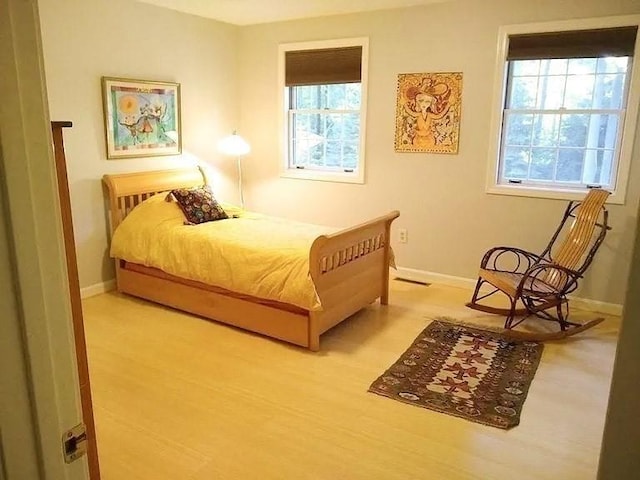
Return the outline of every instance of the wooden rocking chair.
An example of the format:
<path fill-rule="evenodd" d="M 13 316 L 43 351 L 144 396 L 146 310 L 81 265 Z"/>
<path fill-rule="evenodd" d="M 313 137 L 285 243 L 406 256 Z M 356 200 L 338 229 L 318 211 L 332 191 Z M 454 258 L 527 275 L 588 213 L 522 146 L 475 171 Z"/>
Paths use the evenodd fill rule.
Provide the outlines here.
<path fill-rule="evenodd" d="M 608 230 L 608 213 L 604 205 L 610 192 L 600 189 L 591 189 L 582 202 L 569 202 L 560 225 L 542 254 L 538 255 L 517 248 L 507 247 L 492 248 L 483 257 L 476 287 L 468 307 L 488 313 L 506 315 L 505 332 L 510 337 L 532 340 L 551 340 L 560 339 L 581 332 L 602 322 L 602 317 L 583 324 L 574 323 L 567 319 L 569 312 L 567 296 L 577 288 L 578 282 L 591 263 Z M 530 333 L 512 329 L 532 315 L 547 320 L 558 322 L 560 329 L 554 332 L 540 333 Z M 477 303 L 499 292 L 505 294 L 510 299 L 510 308 L 499 308 Z M 480 289 L 485 282 L 494 287 L 491 292 L 480 295 Z M 551 314 L 548 309 L 555 309 L 556 315 Z M 565 233 L 564 240 L 558 240 Z M 516 308 L 519 301 L 522 307 Z M 570 217 L 572 222 L 568 225 Z"/>

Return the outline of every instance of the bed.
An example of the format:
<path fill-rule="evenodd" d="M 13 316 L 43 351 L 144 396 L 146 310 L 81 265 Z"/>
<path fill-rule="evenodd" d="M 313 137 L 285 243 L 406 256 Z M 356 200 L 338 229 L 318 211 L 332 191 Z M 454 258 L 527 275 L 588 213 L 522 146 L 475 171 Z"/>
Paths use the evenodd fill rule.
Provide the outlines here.
<path fill-rule="evenodd" d="M 115 268 L 117 291 L 284 341 L 316 351 L 320 348 L 320 335 L 358 311 L 379 299 L 382 305 L 388 304 L 389 288 L 389 267 L 392 262 L 392 253 L 390 247 L 390 230 L 392 221 L 399 216 L 399 212 L 393 211 L 385 215 L 349 228 L 319 235 L 311 241 L 308 256 L 308 274 L 319 303 L 318 308 L 250 295 L 227 288 L 171 274 L 153 266 L 115 258 Z M 196 187 L 207 182 L 200 168 L 190 168 L 111 175 L 105 175 L 103 180 L 108 192 L 111 235 L 136 206 L 158 194 L 165 194 L 172 189 Z"/>

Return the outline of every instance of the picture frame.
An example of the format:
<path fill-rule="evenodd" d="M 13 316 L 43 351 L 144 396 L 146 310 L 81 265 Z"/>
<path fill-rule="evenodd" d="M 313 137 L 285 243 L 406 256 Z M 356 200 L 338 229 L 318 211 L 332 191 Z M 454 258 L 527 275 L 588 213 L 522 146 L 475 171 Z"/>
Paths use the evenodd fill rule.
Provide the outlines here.
<path fill-rule="evenodd" d="M 462 96 L 462 72 L 439 72 L 437 73 L 411 73 L 398 75 L 395 140 L 394 144 L 395 152 L 458 154 Z"/>
<path fill-rule="evenodd" d="M 180 83 L 109 77 L 102 77 L 102 88 L 105 128 L 107 159 L 113 159 L 171 155 L 178 155 L 182 153 Z"/>

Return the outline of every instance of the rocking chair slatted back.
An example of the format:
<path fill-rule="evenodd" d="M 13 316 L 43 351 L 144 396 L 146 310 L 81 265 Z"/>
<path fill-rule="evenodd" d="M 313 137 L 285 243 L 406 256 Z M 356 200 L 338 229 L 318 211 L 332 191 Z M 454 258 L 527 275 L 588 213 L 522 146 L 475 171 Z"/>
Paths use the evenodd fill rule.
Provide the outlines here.
<path fill-rule="evenodd" d="M 592 189 L 577 208 L 577 212 L 568 233 L 557 250 L 551 257 L 554 264 L 573 270 L 579 265 L 585 253 L 593 243 L 593 235 L 599 218 L 610 192 L 600 189 Z M 559 271 L 551 270 L 543 281 L 557 287 L 565 282 L 566 276 Z M 606 225 L 600 227 L 606 228 Z"/>

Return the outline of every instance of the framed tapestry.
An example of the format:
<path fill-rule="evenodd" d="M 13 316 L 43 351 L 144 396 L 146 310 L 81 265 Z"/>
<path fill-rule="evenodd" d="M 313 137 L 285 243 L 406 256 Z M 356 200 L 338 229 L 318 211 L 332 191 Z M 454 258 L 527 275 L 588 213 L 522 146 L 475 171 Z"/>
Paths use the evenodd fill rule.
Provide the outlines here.
<path fill-rule="evenodd" d="M 415 73 L 398 75 L 395 141 L 395 152 L 416 152 L 458 154 L 458 150 L 461 107 L 462 81 L 462 73 Z"/>
<path fill-rule="evenodd" d="M 107 151 L 108 159 L 169 155 L 177 155 L 181 153 L 180 84 L 119 78 L 103 77 L 102 83 Z"/>

